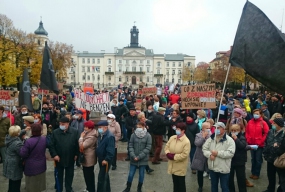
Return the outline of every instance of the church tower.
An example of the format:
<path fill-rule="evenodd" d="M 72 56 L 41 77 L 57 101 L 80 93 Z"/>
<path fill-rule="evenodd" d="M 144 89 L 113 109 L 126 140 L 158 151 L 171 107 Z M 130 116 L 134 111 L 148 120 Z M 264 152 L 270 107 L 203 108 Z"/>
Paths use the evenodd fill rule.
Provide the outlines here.
<path fill-rule="evenodd" d="M 41 49 L 45 46 L 45 41 L 49 42 L 47 41 L 49 41 L 48 36 L 48 34 L 46 30 L 44 29 L 42 19 L 39 24 L 39 26 L 37 30 L 36 29 L 34 33 L 36 36 L 36 42 L 38 45 L 40 50 Z"/>
<path fill-rule="evenodd" d="M 138 44 L 139 46 L 138 39 L 139 31 L 136 27 L 135 24 L 132 29 L 130 31 L 131 38 L 130 47 L 139 47 Z"/>

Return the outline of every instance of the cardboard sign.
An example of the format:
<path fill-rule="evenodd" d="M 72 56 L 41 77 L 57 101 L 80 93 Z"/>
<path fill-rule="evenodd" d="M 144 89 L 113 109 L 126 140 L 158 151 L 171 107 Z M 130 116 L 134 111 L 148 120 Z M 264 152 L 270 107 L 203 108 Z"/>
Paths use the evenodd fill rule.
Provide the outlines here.
<path fill-rule="evenodd" d="M 181 97 L 182 109 L 207 109 L 216 108 L 216 101 L 215 97 L 216 93 L 215 88 L 215 84 L 199 84 L 195 85 L 183 86 L 181 88 Z"/>
<path fill-rule="evenodd" d="M 146 88 L 142 88 L 142 95 L 153 95 L 157 94 L 157 88 L 155 87 L 144 87 Z"/>
<path fill-rule="evenodd" d="M 85 83 L 84 82 L 83 87 L 93 87 L 93 83 Z"/>
<path fill-rule="evenodd" d="M 0 105 L 9 106 L 19 106 L 19 96 L 17 91 L 0 90 Z"/>
<path fill-rule="evenodd" d="M 141 107 L 142 99 L 141 98 L 137 98 L 135 104 L 134 102 L 135 107 Z"/>
<path fill-rule="evenodd" d="M 80 90 L 79 89 L 75 89 L 74 92 L 75 98 L 75 102 L 76 108 L 83 108 L 89 111 L 103 112 L 105 113 L 109 111 L 110 111 L 110 100 L 109 93 L 103 93 L 95 95 L 90 94 L 86 93 L 86 94 Z"/>

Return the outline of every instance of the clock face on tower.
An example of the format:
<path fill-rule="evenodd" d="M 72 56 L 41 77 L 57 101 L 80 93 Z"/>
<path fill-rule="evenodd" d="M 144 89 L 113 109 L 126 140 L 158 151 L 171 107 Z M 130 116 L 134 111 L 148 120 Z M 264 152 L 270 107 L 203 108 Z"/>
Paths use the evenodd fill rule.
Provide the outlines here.
<path fill-rule="evenodd" d="M 135 37 L 136 35 L 134 32 L 133 36 Z"/>

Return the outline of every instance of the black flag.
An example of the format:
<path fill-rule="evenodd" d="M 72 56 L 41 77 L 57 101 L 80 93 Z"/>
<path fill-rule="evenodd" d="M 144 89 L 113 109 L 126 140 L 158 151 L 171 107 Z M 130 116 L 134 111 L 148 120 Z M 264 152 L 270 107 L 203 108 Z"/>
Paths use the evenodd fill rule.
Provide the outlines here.
<path fill-rule="evenodd" d="M 26 68 L 23 73 L 23 75 L 22 84 L 20 85 L 19 100 L 19 105 L 25 105 L 27 106 L 29 111 L 34 111 L 33 109 L 31 95 L 30 81 L 29 80 L 28 72 L 27 68 Z"/>
<path fill-rule="evenodd" d="M 281 32 L 268 18 L 260 9 L 253 4 L 247 1 L 243 9 L 242 15 L 239 23 L 230 57 L 230 63 L 234 66 L 243 68 L 247 73 L 270 89 L 285 95 L 285 50 L 285 36 Z"/>
<path fill-rule="evenodd" d="M 40 80 L 40 88 L 44 90 L 48 90 L 52 91 L 57 94 L 59 93 L 54 71 L 49 47 L 48 46 L 46 41 L 45 44 L 44 51 L 43 55 L 42 68 Z"/>

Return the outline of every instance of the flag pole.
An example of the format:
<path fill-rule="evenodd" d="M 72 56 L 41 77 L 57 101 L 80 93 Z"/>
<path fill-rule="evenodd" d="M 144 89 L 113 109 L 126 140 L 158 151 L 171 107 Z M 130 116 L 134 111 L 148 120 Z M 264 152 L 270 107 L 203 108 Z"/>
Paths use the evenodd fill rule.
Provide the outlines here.
<path fill-rule="evenodd" d="M 43 89 L 41 90 L 42 92 L 41 105 L 40 116 L 42 116 L 42 112 L 43 100 L 44 95 L 43 94 Z"/>
<path fill-rule="evenodd" d="M 9 116 L 10 114 L 9 118 L 10 122 L 10 128 L 12 125 L 12 120 L 11 115 L 12 117 L 11 108 L 11 103 L 10 101 L 9 110 Z"/>
<path fill-rule="evenodd" d="M 228 79 L 228 75 L 231 67 L 231 63 L 229 63 L 229 64 L 226 75 L 224 83 L 221 97 L 218 110 L 218 115 L 216 121 L 217 122 L 219 122 L 219 113 L 222 103 L 223 97 L 225 90 L 226 84 Z M 214 145 L 214 149 L 216 146 L 216 132 L 217 128 L 216 126 L 215 130 Z M 214 161 L 212 161 L 212 167 L 214 167 Z"/>

